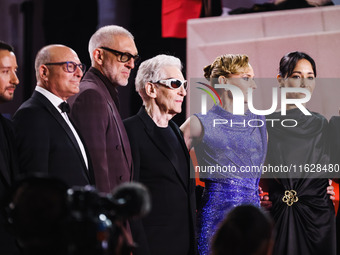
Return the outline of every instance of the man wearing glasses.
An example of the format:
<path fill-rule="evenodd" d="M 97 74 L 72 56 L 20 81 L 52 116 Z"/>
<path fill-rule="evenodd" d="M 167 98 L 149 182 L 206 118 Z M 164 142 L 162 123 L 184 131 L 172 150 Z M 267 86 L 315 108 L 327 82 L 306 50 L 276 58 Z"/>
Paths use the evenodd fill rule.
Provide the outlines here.
<path fill-rule="evenodd" d="M 151 194 L 152 206 L 149 215 L 142 219 L 142 223 L 140 228 L 146 239 L 143 255 L 176 255 L 190 255 L 195 254 L 195 212 L 196 208 L 195 201 L 195 180 L 190 177 L 190 157 L 179 127 L 171 120 L 174 116 L 182 111 L 182 104 L 186 95 L 187 83 L 182 74 L 182 65 L 180 59 L 172 56 L 162 54 L 145 61 L 140 65 L 136 76 L 136 89 L 143 101 L 143 105 L 136 115 L 124 120 L 124 124 L 131 143 L 134 167 L 134 178 L 145 185 Z"/>
<path fill-rule="evenodd" d="M 119 103 L 117 87 L 122 86 L 126 86 L 131 72 L 139 58 L 132 34 L 128 31 L 120 26 L 110 25 L 101 28 L 92 35 L 89 42 L 89 50 L 92 66 L 86 74 L 80 84 L 80 93 L 70 98 L 71 112 L 71 117 L 81 132 L 89 151 L 93 165 L 96 183 L 96 187 L 100 192 L 109 193 L 121 183 L 131 181 L 132 177 L 132 159 L 129 141 L 119 113 Z"/>
<path fill-rule="evenodd" d="M 81 63 L 75 51 L 70 48 L 63 45 L 50 45 L 41 49 L 38 53 L 35 60 L 35 65 L 37 84 L 35 90 L 30 99 L 23 103 L 13 117 L 13 121 L 16 131 L 19 156 L 20 171 L 27 174 L 35 172 L 41 172 L 59 178 L 70 186 L 82 186 L 94 183 L 93 171 L 84 144 L 75 128 L 68 118 L 69 107 L 66 101 L 69 97 L 79 92 L 79 83 L 85 71 L 85 65 Z"/>

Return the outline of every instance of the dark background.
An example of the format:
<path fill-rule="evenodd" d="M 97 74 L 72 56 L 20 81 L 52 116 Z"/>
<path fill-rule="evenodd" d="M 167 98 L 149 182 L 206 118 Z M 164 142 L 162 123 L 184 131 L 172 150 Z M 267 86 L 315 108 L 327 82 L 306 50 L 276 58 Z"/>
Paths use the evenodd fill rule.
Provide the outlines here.
<path fill-rule="evenodd" d="M 0 105 L 0 112 L 8 116 L 12 116 L 20 104 L 31 96 L 36 84 L 34 66 L 34 61 L 37 51 L 45 45 L 59 43 L 70 47 L 76 51 L 82 62 L 86 64 L 88 70 L 90 66 L 90 60 L 87 47 L 89 38 L 100 26 L 113 24 L 125 27 L 134 35 L 136 45 L 142 61 L 161 53 L 173 55 L 180 58 L 183 63 L 183 72 L 185 77 L 186 49 L 186 39 L 166 38 L 161 38 L 161 0 L 138 1 L 128 0 L 118 0 L 114 1 L 104 0 L 56 0 L 34 0 L 28 1 L 0 0 L 0 39 L 12 44 L 15 48 L 19 68 L 18 73 L 20 84 L 17 88 L 13 102 Z M 132 72 L 128 86 L 119 88 L 120 92 L 121 114 L 123 119 L 136 114 L 142 103 L 140 98 L 134 87 L 134 81 L 138 65 Z M 180 125 L 185 119 L 185 105 L 183 105 L 183 112 L 173 119 Z"/>
<path fill-rule="evenodd" d="M 184 77 L 186 68 L 186 39 L 170 38 L 161 38 L 161 20 L 162 0 L 28 0 L 0 0 L 0 39 L 13 45 L 19 66 L 18 73 L 20 83 L 16 90 L 14 100 L 8 103 L 0 105 L 0 112 L 8 117 L 14 114 L 20 105 L 31 96 L 36 84 L 34 65 L 35 56 L 38 50 L 48 44 L 65 44 L 76 51 L 81 61 L 89 68 L 90 62 L 88 50 L 88 42 L 92 34 L 100 27 L 113 24 L 125 27 L 134 35 L 137 48 L 140 56 L 145 60 L 159 54 L 169 54 L 180 58 L 183 64 L 183 71 Z M 141 100 L 134 88 L 134 82 L 137 66 L 132 72 L 128 86 L 119 88 L 120 96 L 120 110 L 123 119 L 136 114 L 141 105 Z M 249 7 L 256 3 L 261 3 L 274 0 L 202 0 L 203 6 L 210 6 L 210 14 L 202 12 L 200 16 L 218 16 L 224 11 L 239 7 Z M 184 101 L 182 113 L 173 118 L 179 125 L 183 123 L 186 115 L 185 111 L 186 107 Z M 335 0 L 334 4 L 339 4 L 340 0 Z"/>

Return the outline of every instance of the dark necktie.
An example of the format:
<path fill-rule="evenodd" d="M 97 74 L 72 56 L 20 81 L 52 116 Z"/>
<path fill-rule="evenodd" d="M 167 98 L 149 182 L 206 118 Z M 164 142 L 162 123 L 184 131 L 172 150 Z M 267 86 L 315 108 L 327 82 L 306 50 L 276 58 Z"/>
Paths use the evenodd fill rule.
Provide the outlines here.
<path fill-rule="evenodd" d="M 64 112 L 69 113 L 70 111 L 70 107 L 68 103 L 66 102 L 62 102 L 58 107 L 60 108 L 62 112 Z"/>

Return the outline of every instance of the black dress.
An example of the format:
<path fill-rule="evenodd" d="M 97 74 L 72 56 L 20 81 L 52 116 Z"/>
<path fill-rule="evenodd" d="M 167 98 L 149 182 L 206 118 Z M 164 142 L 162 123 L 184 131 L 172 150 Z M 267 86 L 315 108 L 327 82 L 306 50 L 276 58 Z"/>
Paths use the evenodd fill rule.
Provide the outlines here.
<path fill-rule="evenodd" d="M 278 119 L 273 126 L 273 122 L 267 122 L 267 126 L 269 138 L 268 146 L 267 163 L 272 166 L 284 166 L 290 171 L 272 174 L 275 179 L 268 179 L 268 188 L 270 199 L 273 203 L 271 211 L 276 227 L 276 237 L 273 254 L 278 255 L 334 255 L 336 252 L 335 229 L 335 214 L 333 205 L 327 193 L 328 180 L 325 175 L 325 171 L 316 171 L 316 168 L 321 169 L 326 169 L 321 167 L 328 167 L 329 161 L 329 144 L 327 135 L 328 121 L 321 115 L 313 112 L 311 116 L 306 116 L 298 109 L 294 109 L 287 111 L 287 116 L 281 116 L 281 113 L 274 113 L 266 119 Z M 281 124 L 283 119 L 294 119 L 297 123 L 296 127 L 283 127 Z"/>
<path fill-rule="evenodd" d="M 331 138 L 332 136 L 331 143 L 331 163 L 335 165 L 339 165 L 340 167 L 340 116 L 334 116 L 330 119 L 329 126 L 329 133 Z M 337 237 L 337 254 L 340 255 L 340 218 L 339 216 L 340 212 L 339 209 L 337 215 L 336 219 Z M 337 181 L 338 183 L 340 179 L 339 172 L 338 175 L 334 177 L 338 180 Z"/>

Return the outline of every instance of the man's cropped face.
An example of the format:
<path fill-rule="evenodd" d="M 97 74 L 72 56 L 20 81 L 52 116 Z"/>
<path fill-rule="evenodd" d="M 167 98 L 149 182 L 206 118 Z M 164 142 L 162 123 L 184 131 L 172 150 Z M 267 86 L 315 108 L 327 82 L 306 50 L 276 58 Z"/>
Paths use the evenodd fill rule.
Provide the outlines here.
<path fill-rule="evenodd" d="M 11 52 L 7 50 L 0 50 L 0 102 L 7 102 L 12 100 L 13 98 L 16 87 L 19 83 L 19 80 L 16 73 L 18 68 L 16 58 L 13 52 Z"/>

